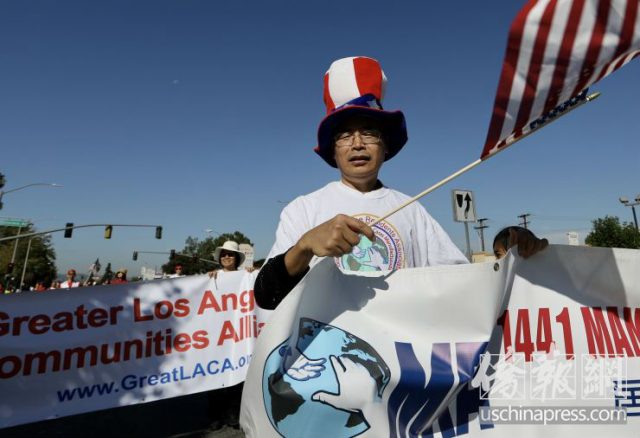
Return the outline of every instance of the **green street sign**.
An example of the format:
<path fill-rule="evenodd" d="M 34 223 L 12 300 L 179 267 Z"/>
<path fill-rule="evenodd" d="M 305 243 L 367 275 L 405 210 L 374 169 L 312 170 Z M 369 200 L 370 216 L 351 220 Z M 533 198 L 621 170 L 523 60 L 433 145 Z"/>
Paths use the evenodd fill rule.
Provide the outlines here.
<path fill-rule="evenodd" d="M 0 220 L 0 226 L 15 227 L 19 227 L 23 228 L 27 226 L 29 222 L 24 220 L 18 219 L 2 219 L 4 220 Z"/>

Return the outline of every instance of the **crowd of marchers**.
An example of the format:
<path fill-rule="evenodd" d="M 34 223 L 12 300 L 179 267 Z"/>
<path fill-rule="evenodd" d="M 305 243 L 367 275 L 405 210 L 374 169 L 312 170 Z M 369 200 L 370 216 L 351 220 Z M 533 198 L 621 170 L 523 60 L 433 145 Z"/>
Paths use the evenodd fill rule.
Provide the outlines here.
<path fill-rule="evenodd" d="M 42 280 L 37 280 L 31 285 L 24 284 L 19 288 L 15 278 L 9 276 L 5 277 L 4 281 L 0 280 L 0 293 L 8 294 L 24 292 L 45 292 L 58 289 L 67 289 L 83 287 L 123 284 L 142 281 L 142 277 L 135 277 L 130 280 L 127 278 L 128 270 L 122 267 L 113 272 L 109 264 L 101 277 L 97 275 L 98 269 L 94 263 L 86 279 L 79 278 L 76 269 L 70 268 L 66 273 L 66 277 L 63 281 L 56 279 L 49 282 Z M 215 277 L 217 273 L 232 270 L 229 266 L 233 261 L 236 269 L 244 260 L 244 254 L 240 252 L 238 242 L 228 241 L 214 251 L 214 259 L 221 268 L 210 272 L 210 276 Z M 156 278 L 175 278 L 185 276 L 182 265 L 178 264 L 173 267 L 173 273 L 165 273 Z M 247 269 L 251 271 L 260 267 L 261 263 Z"/>

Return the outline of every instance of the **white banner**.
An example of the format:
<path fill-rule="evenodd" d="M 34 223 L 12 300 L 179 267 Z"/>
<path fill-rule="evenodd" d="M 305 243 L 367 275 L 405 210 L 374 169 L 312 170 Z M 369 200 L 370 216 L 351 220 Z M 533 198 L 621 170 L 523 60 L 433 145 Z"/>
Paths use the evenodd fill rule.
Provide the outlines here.
<path fill-rule="evenodd" d="M 254 274 L 239 271 L 230 273 L 221 272 L 215 281 L 206 275 L 148 282 L 1 296 L 0 309 L 0 428 L 79 413 L 151 401 L 233 385 L 243 381 L 248 367 L 255 340 L 270 312 L 256 309 L 253 293 Z"/>
<path fill-rule="evenodd" d="M 249 437 L 415 437 L 426 436 L 538 437 L 569 436 L 579 426 L 580 436 L 638 436 L 640 421 L 640 251 L 562 246 L 553 246 L 526 261 L 511 255 L 497 263 L 405 269 L 382 276 L 343 274 L 330 259 L 319 263 L 279 306 L 257 344 L 245 384 L 240 424 Z"/>

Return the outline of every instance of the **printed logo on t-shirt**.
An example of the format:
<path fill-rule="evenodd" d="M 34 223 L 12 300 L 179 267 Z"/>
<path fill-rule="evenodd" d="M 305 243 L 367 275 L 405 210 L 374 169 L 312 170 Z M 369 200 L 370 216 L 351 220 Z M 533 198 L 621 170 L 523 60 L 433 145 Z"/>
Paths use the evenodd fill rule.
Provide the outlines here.
<path fill-rule="evenodd" d="M 353 248 L 352 252 L 341 257 L 335 259 L 338 267 L 344 270 L 355 271 L 371 271 L 394 270 L 399 269 L 404 267 L 405 257 L 403 245 L 398 232 L 391 224 L 385 221 L 381 221 L 372 227 L 376 236 L 376 240 L 372 242 L 367 238 L 363 236 L 357 246 Z M 368 214 L 360 214 L 353 216 L 367 224 L 373 223 L 377 218 Z"/>

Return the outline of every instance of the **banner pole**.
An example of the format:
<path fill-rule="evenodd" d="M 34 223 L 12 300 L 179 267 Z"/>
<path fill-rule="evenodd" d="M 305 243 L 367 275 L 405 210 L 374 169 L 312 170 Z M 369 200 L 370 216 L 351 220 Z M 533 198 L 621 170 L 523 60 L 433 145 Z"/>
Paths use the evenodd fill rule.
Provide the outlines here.
<path fill-rule="evenodd" d="M 557 120 L 585 104 L 594 100 L 600 96 L 601 92 L 594 92 L 583 100 L 559 115 L 530 131 L 518 138 L 507 143 L 501 148 L 484 159 L 479 159 L 469 164 L 411 198 L 399 206 L 380 217 L 368 226 L 372 227 L 383 220 L 387 218 L 426 195 L 461 175 L 474 168 L 481 163 L 488 160 L 509 147 L 525 138 L 544 127 Z"/>

